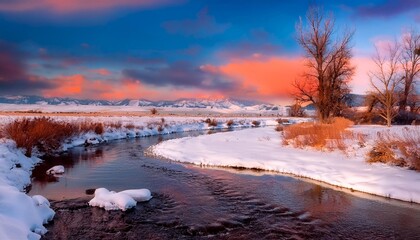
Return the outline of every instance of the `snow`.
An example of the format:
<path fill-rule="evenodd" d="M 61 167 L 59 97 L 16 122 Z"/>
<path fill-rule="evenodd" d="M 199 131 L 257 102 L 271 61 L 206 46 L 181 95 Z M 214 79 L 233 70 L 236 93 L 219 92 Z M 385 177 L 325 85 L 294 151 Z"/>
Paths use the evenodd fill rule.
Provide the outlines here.
<path fill-rule="evenodd" d="M 253 168 L 290 174 L 323 182 L 333 185 L 376 195 L 407 201 L 420 203 L 420 184 L 413 184 L 420 182 L 420 174 L 414 171 L 403 168 L 381 164 L 369 164 L 365 162 L 365 156 L 369 147 L 361 149 L 356 148 L 346 154 L 338 151 L 330 152 L 323 152 L 310 149 L 299 149 L 282 145 L 282 136 L 271 127 L 246 129 L 246 130 L 170 140 L 151 147 L 148 152 L 176 161 L 208 166 Z M 372 137 L 385 128 L 378 126 L 370 126 L 362 127 L 356 126 L 353 130 L 368 134 Z M 401 127 L 392 127 L 392 132 L 401 132 Z"/>
<path fill-rule="evenodd" d="M 24 187 L 30 183 L 30 172 L 34 165 L 41 160 L 35 157 L 31 158 L 26 157 L 21 151 L 16 148 L 14 142 L 8 140 L 0 139 L 0 239 L 4 240 L 25 239 L 40 239 L 41 235 L 45 234 L 47 231 L 43 225 L 52 219 L 55 213 L 50 207 L 48 200 L 39 195 L 31 197 L 27 195 L 23 192 Z"/>
<path fill-rule="evenodd" d="M 46 174 L 54 175 L 55 174 L 62 174 L 66 171 L 65 170 L 64 166 L 60 165 L 56 165 L 58 166 L 54 166 L 46 171 Z"/>
<path fill-rule="evenodd" d="M 99 188 L 95 190 L 95 195 L 93 199 L 88 202 L 90 206 L 103 208 L 106 210 L 120 210 L 125 211 L 128 209 L 136 206 L 137 202 L 149 201 L 152 198 L 150 190 L 146 189 L 137 189 L 127 190 L 119 192 L 110 191 L 105 188 Z"/>

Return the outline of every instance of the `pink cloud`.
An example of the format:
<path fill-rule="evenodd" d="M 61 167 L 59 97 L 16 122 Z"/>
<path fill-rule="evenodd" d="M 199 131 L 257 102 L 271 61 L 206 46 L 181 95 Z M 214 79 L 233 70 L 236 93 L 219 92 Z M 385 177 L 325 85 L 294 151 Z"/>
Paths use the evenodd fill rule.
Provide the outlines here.
<path fill-rule="evenodd" d="M 92 11 L 105 10 L 117 7 L 140 7 L 144 8 L 157 6 L 179 2 L 178 0 L 103 0 L 99 1 L 91 0 L 19 0 L 15 1 L 0 1 L 0 11 L 20 12 L 36 10 L 48 10 L 61 13 L 65 13 L 83 11 Z"/>
<path fill-rule="evenodd" d="M 371 88 L 368 73 L 373 70 L 374 70 L 376 66 L 370 57 L 354 57 L 352 60 L 352 64 L 356 67 L 356 71 L 352 81 L 350 83 L 353 92 L 359 94 L 364 94 Z"/>
<path fill-rule="evenodd" d="M 111 75 L 111 71 L 107 70 L 109 69 L 102 68 L 98 68 L 100 69 L 93 69 L 89 70 L 90 72 L 103 76 L 107 76 Z"/>

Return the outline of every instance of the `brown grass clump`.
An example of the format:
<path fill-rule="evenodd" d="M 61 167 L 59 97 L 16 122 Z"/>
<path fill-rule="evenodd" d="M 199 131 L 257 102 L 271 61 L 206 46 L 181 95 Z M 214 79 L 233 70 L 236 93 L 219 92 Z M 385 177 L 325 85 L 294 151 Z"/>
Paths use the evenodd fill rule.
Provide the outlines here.
<path fill-rule="evenodd" d="M 400 166 L 405 166 L 415 170 L 420 171 L 420 127 L 410 128 L 405 127 L 400 134 L 393 134 L 386 132 L 378 133 L 378 138 L 375 142 L 375 144 L 371 151 L 368 154 L 368 162 L 380 162 Z"/>
<path fill-rule="evenodd" d="M 228 120 L 226 123 L 228 127 L 232 127 L 234 124 L 234 120 Z"/>
<path fill-rule="evenodd" d="M 276 120 L 279 124 L 289 124 L 290 123 L 288 119 L 286 119 L 280 118 Z"/>
<path fill-rule="evenodd" d="M 89 121 L 84 121 L 80 123 L 79 124 L 78 129 L 79 127 L 79 132 L 93 132 L 97 134 L 103 134 L 104 132 L 104 125 L 101 123 L 96 123 Z"/>
<path fill-rule="evenodd" d="M 154 115 L 157 114 L 157 112 L 158 112 L 156 108 L 153 108 L 150 110 L 152 112 L 150 113 Z"/>
<path fill-rule="evenodd" d="M 256 127 L 260 126 L 261 122 L 256 120 L 252 121 L 252 126 L 255 127 Z"/>
<path fill-rule="evenodd" d="M 344 130 L 354 123 L 344 118 L 333 118 L 328 124 L 314 123 L 302 123 L 289 126 L 284 128 L 284 145 L 291 144 L 295 147 L 300 148 L 307 146 L 314 147 L 318 149 L 333 149 L 337 148 L 341 150 L 345 150 L 346 146 L 344 140 L 354 137 L 351 132 Z"/>
<path fill-rule="evenodd" d="M 219 124 L 218 123 L 216 119 L 212 119 L 212 120 L 209 118 L 208 117 L 205 121 L 205 123 L 207 123 L 209 127 L 215 127 Z"/>
<path fill-rule="evenodd" d="M 79 132 L 78 128 L 75 124 L 60 122 L 58 122 L 46 117 L 41 117 L 39 118 L 30 118 L 18 119 L 11 123 L 5 126 L 4 131 L 5 135 L 16 142 L 17 147 L 25 149 L 25 155 L 29 157 L 32 155 L 33 148 L 36 147 L 42 153 L 52 153 L 60 147 L 64 140 L 78 133 Z"/>
<path fill-rule="evenodd" d="M 131 130 L 135 128 L 135 125 L 131 123 L 130 124 L 126 124 L 124 127 L 127 129 L 130 129 Z"/>
<path fill-rule="evenodd" d="M 281 125 L 277 125 L 275 129 L 275 131 L 282 132 L 284 129 L 285 128 Z"/>
<path fill-rule="evenodd" d="M 94 130 L 95 133 L 100 135 L 104 133 L 104 127 L 102 123 L 95 123 L 93 124 Z"/>
<path fill-rule="evenodd" d="M 116 122 L 112 122 L 105 124 L 106 126 L 112 128 L 117 129 L 121 129 L 123 125 L 120 121 Z"/>

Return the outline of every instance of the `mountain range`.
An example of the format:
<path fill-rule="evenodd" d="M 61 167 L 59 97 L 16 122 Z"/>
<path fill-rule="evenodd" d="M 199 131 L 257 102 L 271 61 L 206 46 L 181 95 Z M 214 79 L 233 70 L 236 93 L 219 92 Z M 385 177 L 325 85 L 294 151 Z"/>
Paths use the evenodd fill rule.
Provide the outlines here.
<path fill-rule="evenodd" d="M 242 109 L 265 110 L 279 110 L 281 106 L 273 104 L 254 101 L 248 101 L 231 99 L 227 98 L 223 99 L 180 99 L 172 101 L 152 101 L 144 99 L 127 99 L 118 101 L 108 100 L 94 100 L 56 97 L 48 98 L 40 96 L 0 96 L 0 103 L 7 104 L 27 104 L 50 105 L 79 105 L 102 106 L 116 106 L 163 107 L 186 108 L 204 108 L 225 109 L 238 110 Z M 365 97 L 364 95 L 348 94 L 345 99 L 347 105 L 353 107 L 363 106 Z M 304 108 L 312 109 L 311 104 Z"/>
<path fill-rule="evenodd" d="M 240 110 L 241 109 L 252 108 L 256 110 L 278 110 L 280 106 L 272 104 L 253 101 L 246 101 L 230 99 L 180 99 L 172 101 L 152 101 L 144 99 L 127 99 L 118 101 L 106 100 L 89 100 L 85 99 L 63 98 L 55 97 L 49 98 L 38 96 L 0 96 L 0 103 L 7 104 L 27 104 L 50 105 L 79 105 L 102 106 L 139 106 L 141 107 L 146 106 L 153 107 L 196 108 L 206 108 Z"/>

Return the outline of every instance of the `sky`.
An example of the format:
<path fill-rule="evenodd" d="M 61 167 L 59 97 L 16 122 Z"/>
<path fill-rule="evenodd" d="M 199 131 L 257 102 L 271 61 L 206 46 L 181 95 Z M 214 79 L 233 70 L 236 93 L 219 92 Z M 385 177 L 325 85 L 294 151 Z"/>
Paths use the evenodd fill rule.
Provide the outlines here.
<path fill-rule="evenodd" d="M 420 1 L 414 0 L 351 0 L 322 1 L 306 0 L 283 1 L 273 0 L 118 0 L 99 0 L 95 1 L 77 0 L 0 0 L 0 95 L 38 95 L 48 97 L 65 97 L 87 99 L 128 99 L 171 100 L 182 98 L 228 98 L 277 103 L 290 102 L 292 89 L 291 83 L 301 75 L 304 68 L 303 53 L 296 41 L 295 27 L 300 17 L 304 19 L 308 6 L 316 4 L 334 15 L 338 30 L 354 29 L 352 64 L 357 68 L 351 86 L 354 93 L 365 93 L 369 87 L 367 73 L 372 66 L 371 56 L 374 52 L 374 44 L 395 39 L 407 29 L 420 27 Z"/>

